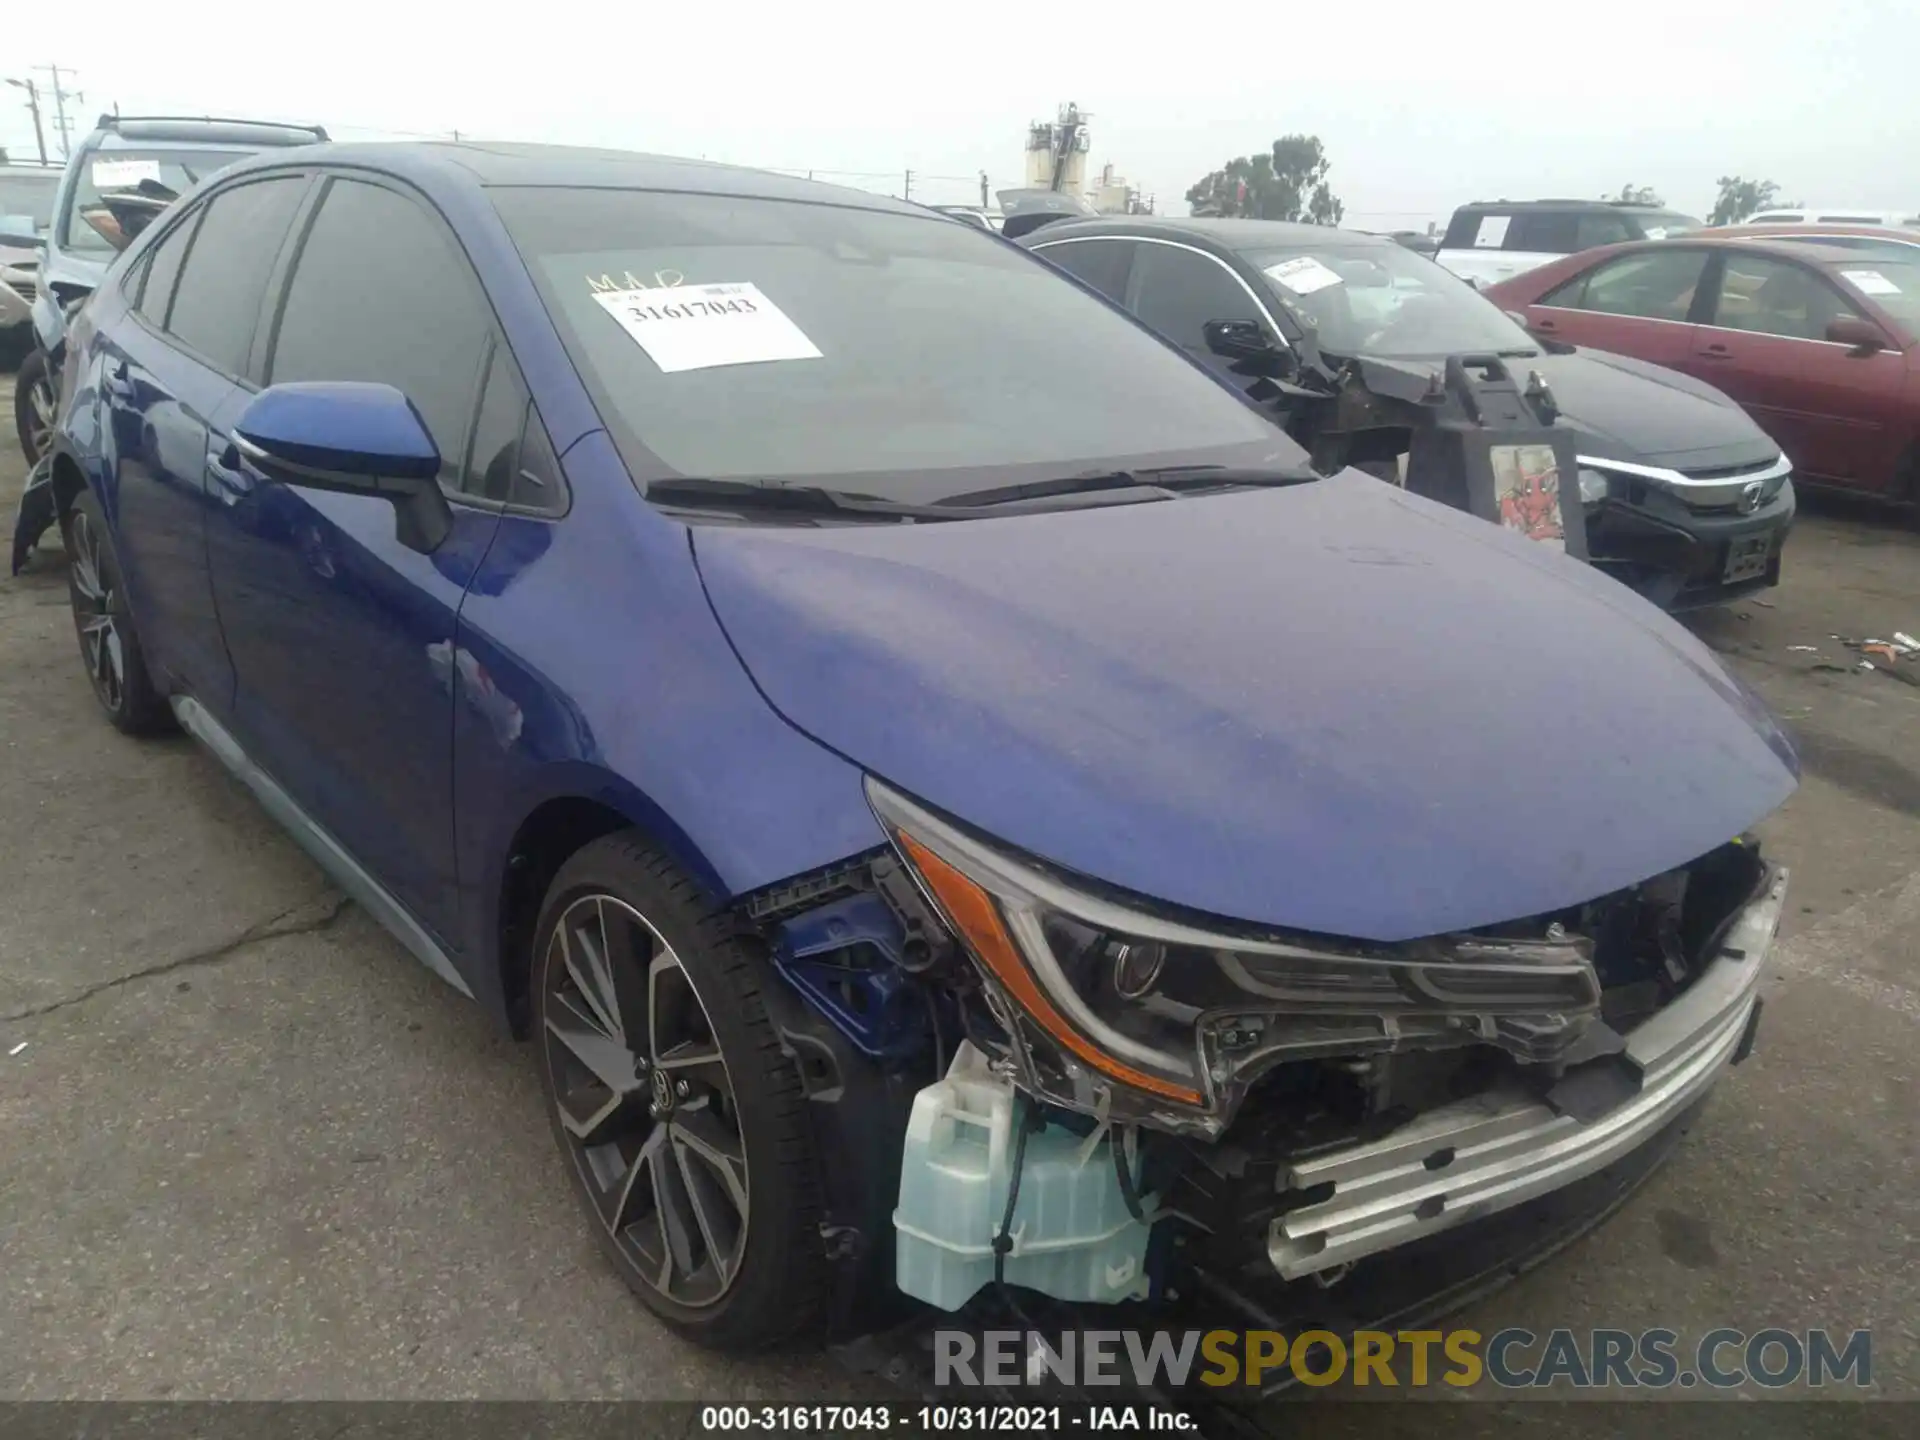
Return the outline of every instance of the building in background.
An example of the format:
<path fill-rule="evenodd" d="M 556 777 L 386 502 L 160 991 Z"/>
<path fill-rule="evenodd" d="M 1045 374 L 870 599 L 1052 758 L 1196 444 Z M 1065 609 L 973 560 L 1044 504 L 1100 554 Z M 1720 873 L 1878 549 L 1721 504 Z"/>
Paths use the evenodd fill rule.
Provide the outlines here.
<path fill-rule="evenodd" d="M 1085 116 L 1074 103 L 1061 105 L 1056 122 L 1033 122 L 1029 125 L 1026 146 L 1025 185 L 1031 189 L 1050 189 L 1073 195 L 1084 193 L 1090 136 Z"/>
<path fill-rule="evenodd" d="M 1025 155 L 1025 189 L 1048 190 L 1086 200 L 1101 214 L 1152 214 L 1153 202 L 1115 173 L 1112 163 L 1104 165 L 1096 183 L 1089 187 L 1087 173 L 1090 144 L 1089 116 L 1072 102 L 1060 106 L 1056 121 L 1029 123 Z"/>

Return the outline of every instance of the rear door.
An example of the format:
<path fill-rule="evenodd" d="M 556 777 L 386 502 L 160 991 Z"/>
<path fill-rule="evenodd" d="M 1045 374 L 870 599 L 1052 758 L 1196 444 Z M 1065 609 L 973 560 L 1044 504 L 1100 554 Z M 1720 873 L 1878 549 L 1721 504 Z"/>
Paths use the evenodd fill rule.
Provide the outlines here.
<path fill-rule="evenodd" d="M 1064 270 L 1117 304 L 1124 304 L 1135 241 L 1119 236 L 1090 236 L 1065 239 L 1032 246 L 1035 252 L 1057 267 Z"/>
<path fill-rule="evenodd" d="M 411 191 L 369 179 L 333 176 L 304 220 L 262 331 L 261 383 L 344 380 L 384 382 L 404 392 L 421 415 L 442 456 L 442 483 L 453 503 L 453 531 L 431 556 L 399 543 L 393 506 L 378 499 L 260 481 L 229 447 L 211 472 L 226 501 L 211 530 L 213 582 L 237 678 L 236 728 L 250 753 L 336 841 L 446 947 L 455 948 L 451 793 L 455 627 L 465 590 L 500 521 L 486 489 L 509 483 L 511 459 L 492 465 L 504 442 L 490 431 L 470 488 L 468 452 L 495 333 L 491 310 L 463 252 L 439 216 Z M 510 417 L 525 414 L 524 390 L 498 401 Z M 519 384 L 504 353 L 499 378 L 510 390 Z"/>
<path fill-rule="evenodd" d="M 1560 340 L 1683 368 L 1691 355 L 1694 326 L 1690 319 L 1710 256 L 1704 248 L 1638 248 L 1606 258 L 1544 294 L 1526 310 L 1529 327 Z"/>
<path fill-rule="evenodd" d="M 1708 322 L 1699 328 L 1690 369 L 1739 401 L 1780 445 L 1800 472 L 1825 481 L 1876 490 L 1890 486 L 1903 437 L 1894 427 L 1905 379 L 1905 357 L 1891 346 L 1867 355 L 1823 339 L 1832 319 L 1861 313 L 1835 284 L 1816 269 L 1781 257 L 1725 250 Z"/>
<path fill-rule="evenodd" d="M 103 335 L 99 374 L 114 478 L 112 504 L 121 561 L 142 622 L 142 642 L 164 688 L 191 693 L 223 717 L 231 704 L 233 673 L 219 628 L 207 564 L 205 520 L 210 504 L 206 470 L 214 425 L 239 395 L 267 281 L 309 182 L 304 174 L 259 179 L 223 189 L 178 218 L 149 250 L 130 286 L 131 314 Z"/>

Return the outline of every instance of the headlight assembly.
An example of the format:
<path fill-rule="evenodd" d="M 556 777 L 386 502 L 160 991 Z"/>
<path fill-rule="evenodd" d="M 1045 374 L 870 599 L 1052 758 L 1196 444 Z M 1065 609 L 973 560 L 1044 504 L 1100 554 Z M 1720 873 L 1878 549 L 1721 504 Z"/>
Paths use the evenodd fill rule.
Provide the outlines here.
<path fill-rule="evenodd" d="M 983 841 L 870 779 L 869 799 L 922 890 L 964 945 L 986 988 L 1030 1087 L 1054 1101 L 1093 1113 L 1213 1134 L 1224 1127 L 1248 1084 L 1275 1065 L 1289 1061 L 1479 1043 L 1496 1045 L 1524 1061 L 1551 1062 L 1569 1049 L 1598 1014 L 1600 995 L 1588 940 L 1555 932 L 1534 940 L 1455 936 L 1397 945 L 1354 944 L 1191 922 L 1105 898 Z"/>

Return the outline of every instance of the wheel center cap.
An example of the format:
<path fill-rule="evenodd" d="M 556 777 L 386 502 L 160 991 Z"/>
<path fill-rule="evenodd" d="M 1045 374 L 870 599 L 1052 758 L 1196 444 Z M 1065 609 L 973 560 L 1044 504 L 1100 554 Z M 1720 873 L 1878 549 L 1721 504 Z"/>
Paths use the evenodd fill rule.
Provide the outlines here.
<path fill-rule="evenodd" d="M 663 1116 L 671 1112 L 674 1106 L 675 1094 L 671 1080 L 663 1069 L 657 1066 L 652 1070 L 651 1081 L 654 1107 L 659 1115 Z"/>

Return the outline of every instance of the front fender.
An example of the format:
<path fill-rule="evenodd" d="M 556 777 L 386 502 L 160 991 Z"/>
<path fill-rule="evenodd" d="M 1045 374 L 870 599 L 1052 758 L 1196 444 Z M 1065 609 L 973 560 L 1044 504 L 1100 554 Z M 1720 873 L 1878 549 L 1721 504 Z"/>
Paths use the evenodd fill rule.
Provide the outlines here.
<path fill-rule="evenodd" d="M 64 310 L 56 301 L 49 286 L 37 289 L 32 305 L 31 315 L 36 347 L 48 356 L 50 367 L 57 367 L 60 350 L 65 341 L 67 326 Z"/>

